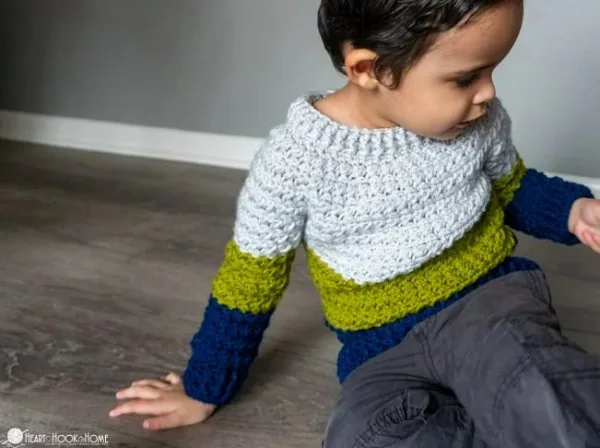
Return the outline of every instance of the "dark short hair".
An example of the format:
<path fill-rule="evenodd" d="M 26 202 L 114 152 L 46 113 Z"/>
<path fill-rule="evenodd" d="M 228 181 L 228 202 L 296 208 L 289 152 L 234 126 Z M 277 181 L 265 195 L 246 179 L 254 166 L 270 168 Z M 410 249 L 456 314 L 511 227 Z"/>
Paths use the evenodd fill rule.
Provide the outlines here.
<path fill-rule="evenodd" d="M 340 73 L 345 74 L 343 49 L 344 43 L 349 43 L 355 48 L 369 49 L 377 54 L 375 65 L 375 75 L 381 80 L 384 75 L 393 74 L 393 88 L 399 84 L 401 75 L 428 50 L 435 36 L 456 26 L 464 20 L 469 20 L 485 10 L 505 0 L 322 0 L 318 12 L 318 29 L 325 47 L 335 67 Z"/>

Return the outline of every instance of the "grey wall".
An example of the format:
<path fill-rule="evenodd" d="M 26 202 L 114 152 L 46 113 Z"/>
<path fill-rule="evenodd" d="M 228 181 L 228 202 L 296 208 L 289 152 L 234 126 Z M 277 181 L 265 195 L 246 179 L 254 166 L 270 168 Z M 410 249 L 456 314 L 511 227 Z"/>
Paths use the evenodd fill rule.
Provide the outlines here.
<path fill-rule="evenodd" d="M 316 28 L 316 0 L 0 0 L 0 108 L 220 133 L 263 137 L 270 127 L 282 120 L 290 100 L 304 91 L 339 86 L 343 81 L 333 70 L 321 46 Z M 516 140 L 527 162 L 542 169 L 558 172 L 600 177 L 600 114 L 596 112 L 600 99 L 600 53 L 597 49 L 600 33 L 596 18 L 600 15 L 600 2 L 596 0 L 526 0 L 526 24 L 516 48 L 496 75 L 499 92 L 513 116 Z"/>
<path fill-rule="evenodd" d="M 274 122 L 280 121 L 290 100 L 305 89 L 322 88 L 342 80 L 329 69 L 327 56 L 321 50 L 316 28 L 316 0 L 0 0 L 0 42 L 6 42 L 0 70 L 1 81 L 0 108 L 82 117 L 147 125 L 262 137 Z"/>
<path fill-rule="evenodd" d="M 516 141 L 527 162 L 549 171 L 587 176 L 600 177 L 600 93 L 600 28 L 597 23 L 600 12 L 600 0 L 526 0 L 526 20 L 518 43 L 503 65 L 499 68 L 496 76 L 498 89 L 512 116 Z"/>

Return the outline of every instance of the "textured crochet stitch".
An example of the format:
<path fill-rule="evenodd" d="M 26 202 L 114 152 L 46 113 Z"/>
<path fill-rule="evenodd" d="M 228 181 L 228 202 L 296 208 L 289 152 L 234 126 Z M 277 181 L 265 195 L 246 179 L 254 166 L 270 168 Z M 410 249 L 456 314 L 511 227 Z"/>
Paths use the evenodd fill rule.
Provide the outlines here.
<path fill-rule="evenodd" d="M 443 141 L 417 136 L 402 128 L 360 129 L 342 125 L 321 114 L 312 104 L 329 92 L 304 95 L 292 102 L 285 122 L 273 129 L 255 157 L 238 198 L 235 225 L 221 265 L 215 277 L 202 324 L 191 342 L 193 352 L 183 376 L 187 394 L 203 402 L 223 405 L 233 398 L 243 385 L 269 322 L 287 287 L 296 250 L 302 245 L 307 253 L 308 266 L 315 285 L 322 298 L 326 324 L 342 342 L 336 370 L 341 381 L 364 362 L 400 342 L 413 326 L 463 297 L 474 288 L 509 272 L 539 268 L 533 261 L 512 256 L 517 241 L 512 229 L 566 244 L 578 243 L 566 226 L 571 205 L 579 197 L 592 197 L 588 188 L 526 168 L 512 141 L 510 118 L 499 100 L 494 100 L 485 118 L 454 140 Z"/>

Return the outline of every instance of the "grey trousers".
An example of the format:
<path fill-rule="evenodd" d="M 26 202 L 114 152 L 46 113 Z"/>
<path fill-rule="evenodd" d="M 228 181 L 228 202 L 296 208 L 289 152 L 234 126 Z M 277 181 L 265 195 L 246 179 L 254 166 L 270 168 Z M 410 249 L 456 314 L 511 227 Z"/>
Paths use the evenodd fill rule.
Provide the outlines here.
<path fill-rule="evenodd" d="M 324 448 L 475 447 L 522 448 L 600 447 L 600 358 L 588 354 L 563 335 L 551 305 L 549 290 L 542 272 L 530 271 L 511 274 L 488 283 L 450 307 L 416 326 L 400 344 L 367 362 L 352 373 L 343 384 L 339 400 L 330 419 L 323 444 Z"/>

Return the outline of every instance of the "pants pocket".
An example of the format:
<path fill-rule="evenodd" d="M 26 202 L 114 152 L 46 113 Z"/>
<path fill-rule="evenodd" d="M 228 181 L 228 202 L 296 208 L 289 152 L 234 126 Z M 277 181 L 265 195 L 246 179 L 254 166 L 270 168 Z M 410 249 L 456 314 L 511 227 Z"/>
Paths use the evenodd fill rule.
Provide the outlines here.
<path fill-rule="evenodd" d="M 429 447 L 432 441 L 439 441 L 441 436 L 446 437 L 452 435 L 451 439 L 456 440 L 472 436 L 472 425 L 467 417 L 465 411 L 454 396 L 444 391 L 433 389 L 412 389 L 404 391 L 401 396 L 391 401 L 384 407 L 369 419 L 365 430 L 356 436 L 355 443 L 351 446 L 355 448 L 404 447 Z"/>

